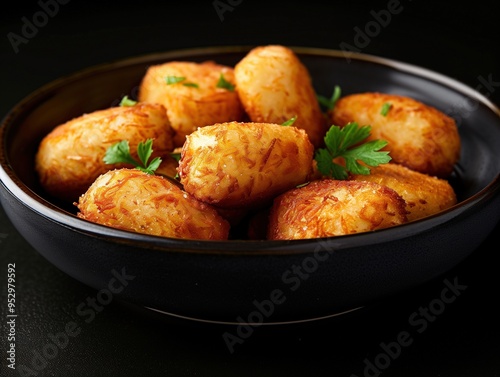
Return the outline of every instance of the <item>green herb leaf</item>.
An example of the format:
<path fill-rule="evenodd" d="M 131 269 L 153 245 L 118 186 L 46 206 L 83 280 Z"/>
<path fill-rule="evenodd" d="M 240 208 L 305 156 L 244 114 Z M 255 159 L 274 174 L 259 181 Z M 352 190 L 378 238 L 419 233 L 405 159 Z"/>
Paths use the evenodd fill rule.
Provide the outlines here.
<path fill-rule="evenodd" d="M 388 116 L 387 115 L 392 106 L 392 104 L 388 102 L 387 102 L 383 104 L 381 109 L 380 114 L 384 116 Z"/>
<path fill-rule="evenodd" d="M 185 82 L 183 81 L 186 81 L 186 77 L 180 76 L 167 76 L 166 78 L 165 76 L 165 80 L 167 84 L 167 85 L 171 85 L 183 82 L 182 84 L 183 86 L 192 87 L 198 88 L 199 86 L 198 84 L 190 82 Z"/>
<path fill-rule="evenodd" d="M 332 125 L 324 138 L 326 148 L 321 148 L 317 150 L 315 154 L 318 170 L 325 176 L 329 176 L 335 179 L 347 179 L 350 172 L 354 174 L 370 174 L 370 169 L 365 165 L 372 166 L 378 166 L 379 164 L 388 163 L 391 159 L 388 151 L 379 151 L 387 145 L 387 141 L 381 140 L 374 140 L 359 144 L 370 135 L 371 126 L 365 126 L 359 127 L 356 122 L 351 122 L 342 128 Z M 345 167 L 333 161 L 335 159 L 341 157 L 345 162 Z"/>
<path fill-rule="evenodd" d="M 153 140 L 152 139 L 148 139 L 144 142 L 140 142 L 138 145 L 137 150 L 138 156 L 143 166 L 147 166 L 147 162 L 149 159 L 153 151 L 152 148 L 152 144 Z"/>
<path fill-rule="evenodd" d="M 145 167 L 137 167 L 138 169 L 143 171 L 149 174 L 154 174 L 154 173 L 158 168 L 160 165 L 162 161 L 160 157 L 156 157 Z"/>
<path fill-rule="evenodd" d="M 216 85 L 217 88 L 221 88 L 226 89 L 230 91 L 234 91 L 235 87 L 233 84 L 225 79 L 222 73 L 221 73 L 218 81 Z"/>
<path fill-rule="evenodd" d="M 286 121 L 281 124 L 283 126 L 291 126 L 296 121 L 297 117 L 298 116 L 295 116 Z"/>
<path fill-rule="evenodd" d="M 149 160 L 153 151 L 152 146 L 153 140 L 148 138 L 145 142 L 141 142 L 138 144 L 137 151 L 140 161 L 135 160 L 130 153 L 129 141 L 123 140 L 112 145 L 107 149 L 104 158 L 104 163 L 109 164 L 125 163 L 133 165 L 135 168 L 150 174 L 154 174 L 155 171 L 159 166 L 161 162 L 161 157 L 155 157 L 152 161 L 148 163 Z"/>
<path fill-rule="evenodd" d="M 181 157 L 181 153 L 179 152 L 173 152 L 169 154 L 171 155 L 171 157 L 175 159 L 178 163 L 179 162 Z"/>
<path fill-rule="evenodd" d="M 338 99 L 340 98 L 341 94 L 341 89 L 337 84 L 334 88 L 332 95 L 330 98 L 324 97 L 326 96 L 318 95 L 316 96 L 320 104 L 326 108 L 328 110 L 332 110 L 334 107 Z"/>
<path fill-rule="evenodd" d="M 128 107 L 136 105 L 138 102 L 129 98 L 126 94 L 121 100 L 119 104 L 119 106 L 124 106 Z"/>
<path fill-rule="evenodd" d="M 297 185 L 296 188 L 302 188 L 310 184 L 310 181 L 307 181 L 307 182 Z"/>
<path fill-rule="evenodd" d="M 165 80 L 168 85 L 170 85 L 185 81 L 186 79 L 186 77 L 180 76 L 168 76 L 164 78 L 166 79 Z"/>
<path fill-rule="evenodd" d="M 104 161 L 106 164 L 127 163 L 136 166 L 137 162 L 134 160 L 130 154 L 129 143 L 126 139 L 116 143 L 112 145 L 107 149 L 104 157 Z"/>

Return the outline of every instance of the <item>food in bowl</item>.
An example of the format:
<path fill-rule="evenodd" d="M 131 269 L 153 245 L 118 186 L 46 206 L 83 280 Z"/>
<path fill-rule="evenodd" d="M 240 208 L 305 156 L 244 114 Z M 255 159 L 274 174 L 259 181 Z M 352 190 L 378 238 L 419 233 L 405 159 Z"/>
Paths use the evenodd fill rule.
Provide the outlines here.
<path fill-rule="evenodd" d="M 226 122 L 200 128 L 189 136 L 183 147 L 179 165 L 180 181 L 186 191 L 197 198 L 218 208 L 243 210 L 259 208 L 270 204 L 274 197 L 307 181 L 313 172 L 313 146 L 304 130 L 294 127 L 288 127 L 273 123 L 241 122 Z"/>
<path fill-rule="evenodd" d="M 274 45 L 258 46 L 247 53 L 235 66 L 234 71 L 237 91 L 246 113 L 251 120 L 257 122 L 268 122 L 281 124 L 291 118 L 296 117 L 295 126 L 306 131 L 312 144 L 317 147 L 323 144 L 323 138 L 327 128 L 327 123 L 316 96 L 309 71 L 292 50 L 284 46 Z"/>
<path fill-rule="evenodd" d="M 195 64 L 191 62 L 171 62 L 149 68 L 142 80 L 138 101 L 110 109 L 97 111 L 96 114 L 124 111 L 117 109 L 153 106 L 163 109 L 164 134 L 160 124 L 153 135 L 144 132 L 133 139 L 140 147 L 140 138 L 154 140 L 154 148 L 146 152 L 147 157 L 171 156 L 180 150 L 177 180 L 186 198 L 194 199 L 213 216 L 206 226 L 222 226 L 220 232 L 174 231 L 158 231 L 169 227 L 159 223 L 173 222 L 172 227 L 194 227 L 197 221 L 174 222 L 178 218 L 190 218 L 192 210 L 175 212 L 170 220 L 168 200 L 177 201 L 170 194 L 155 203 L 158 212 L 146 219 L 141 212 L 141 203 L 148 202 L 143 196 L 147 190 L 131 195 L 114 187 L 121 185 L 121 179 L 92 175 L 99 183 L 79 180 L 78 193 L 65 190 L 64 200 L 72 197 L 80 218 L 105 225 L 145 233 L 177 238 L 232 238 L 233 227 L 250 227 L 248 220 L 259 210 L 272 210 L 269 225 L 265 238 L 269 240 L 326 237 L 370 231 L 397 225 L 442 211 L 456 203 L 456 196 L 451 185 L 446 181 L 460 155 L 460 142 L 455 121 L 438 110 L 408 97 L 369 92 L 331 99 L 331 105 L 317 117 L 320 102 L 313 88 L 308 71 L 292 50 L 286 47 L 270 45 L 254 48 L 232 68 L 212 62 Z M 419 187 L 417 198 L 410 199 L 405 190 L 411 188 L 411 184 L 395 186 L 383 179 L 376 183 L 361 179 L 377 167 L 376 176 L 387 175 L 384 164 L 402 164 L 420 174 L 411 178 L 430 183 Z M 212 91 L 217 87 L 217 95 L 227 94 L 221 102 L 234 104 L 222 107 L 241 110 L 225 113 L 213 108 L 215 118 L 197 118 L 181 101 L 193 102 L 193 97 L 185 94 Z M 113 131 L 112 139 L 106 135 L 107 130 L 100 122 L 82 122 L 83 117 L 92 119 L 94 113 L 69 122 L 80 126 L 79 140 L 85 140 L 84 133 L 97 129 L 97 149 L 103 156 L 103 148 L 127 140 L 128 134 Z M 334 213 L 336 221 L 343 225 L 320 231 L 304 231 L 304 225 L 294 228 L 292 218 L 326 223 L 326 218 L 309 218 L 320 198 L 324 199 L 324 211 Z M 67 125 L 58 127 L 42 141 L 37 157 L 48 154 L 46 145 L 55 134 L 72 139 Z M 99 159 L 99 174 L 107 174 L 102 170 L 127 169 L 134 158 L 144 159 L 139 152 L 105 168 Z M 367 218 L 364 226 L 352 219 L 372 212 L 379 217 Z M 175 125 L 181 115 L 190 118 L 190 127 Z M 269 82 L 261 79 L 271 66 L 275 69 Z M 293 207 L 299 200 L 285 200 L 293 194 L 300 198 L 300 211 Z M 44 181 L 40 179 L 48 192 L 60 194 Z M 327 207 L 327 198 L 337 201 L 340 205 Z M 285 201 L 293 213 L 283 217 L 279 214 L 286 212 Z M 73 161 L 85 160 L 84 156 L 72 155 Z M 413 155 L 418 156 L 418 165 L 411 165 Z M 118 212 L 124 218 L 125 222 L 115 221 Z M 437 186 L 444 193 L 442 198 L 436 194 Z M 374 195 L 361 200 L 370 189 Z M 410 174 L 400 174 L 399 179 L 410 178 Z M 136 219 L 125 218 L 135 213 L 140 214 Z M 388 140 L 370 137 L 370 132 Z M 97 199 L 104 191 L 107 200 Z M 334 122 L 327 131 L 325 122 Z M 260 72 L 262 77 L 250 78 Z M 397 158 L 391 162 L 393 151 Z M 148 123 L 147 113 L 142 120 Z M 226 232 L 226 222 L 231 229 Z"/>
<path fill-rule="evenodd" d="M 155 156 L 164 156 L 173 149 L 173 131 L 163 105 L 150 103 L 141 103 L 134 106 L 120 106 L 95 111 L 70 120 L 56 127 L 44 137 L 39 146 L 35 159 L 35 168 L 41 183 L 45 190 L 53 196 L 68 201 L 72 201 L 87 190 L 97 177 L 111 168 L 103 160 L 107 148 L 124 138 L 130 143 L 134 157 L 138 144 L 145 139 L 151 138 L 155 140 Z"/>
<path fill-rule="evenodd" d="M 185 141 L 186 136 L 202 125 L 208 125 L 229 120 L 242 121 L 244 116 L 244 112 L 239 96 L 232 88 L 234 81 L 234 68 L 211 61 L 201 63 L 181 61 L 172 61 L 148 67 L 139 87 L 138 99 L 140 102 L 159 103 L 165 106 L 170 123 L 175 131 L 174 140 L 175 147 L 181 147 Z"/>
<path fill-rule="evenodd" d="M 198 200 L 167 179 L 135 169 L 122 168 L 109 171 L 99 176 L 79 200 L 78 205 L 78 218 L 120 229 L 166 237 L 213 240 L 227 240 L 229 232 L 229 223 L 210 206 Z"/>
<path fill-rule="evenodd" d="M 383 93 L 356 93 L 340 98 L 328 115 L 331 123 L 342 126 L 353 121 L 363 124 L 368 124 L 372 127 L 369 139 L 377 139 L 382 138 L 388 141 L 388 148 L 390 148 L 392 160 L 422 173 L 446 178 L 450 176 L 460 156 L 460 138 L 455 120 L 442 112 L 431 106 L 406 96 Z"/>
<path fill-rule="evenodd" d="M 370 174 L 355 174 L 351 175 L 350 179 L 355 180 L 375 182 L 384 185 L 393 189 L 405 200 L 408 221 L 420 219 L 450 208 L 457 203 L 457 196 L 455 190 L 448 180 L 410 169 L 403 165 L 396 163 L 389 163 L 370 168 Z"/>
<path fill-rule="evenodd" d="M 270 212 L 268 231 L 268 240 L 306 239 L 328 237 L 372 231 L 406 223 L 407 219 L 406 205 L 404 199 L 396 192 L 386 186 L 373 182 L 348 180 L 322 179 L 312 182 L 302 187 L 289 190 L 275 199 Z"/>

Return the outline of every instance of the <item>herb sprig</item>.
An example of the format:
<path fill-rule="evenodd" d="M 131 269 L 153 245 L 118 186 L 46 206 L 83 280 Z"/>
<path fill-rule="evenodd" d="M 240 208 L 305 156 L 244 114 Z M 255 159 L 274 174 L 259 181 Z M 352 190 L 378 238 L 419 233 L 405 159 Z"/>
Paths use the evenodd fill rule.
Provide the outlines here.
<path fill-rule="evenodd" d="M 386 116 L 387 116 L 388 113 L 392 106 L 393 105 L 389 102 L 385 102 L 382 106 L 380 113 L 381 115 Z"/>
<path fill-rule="evenodd" d="M 119 104 L 119 106 L 124 107 L 130 107 L 134 106 L 139 102 L 132 99 L 131 99 L 126 95 L 124 96 L 123 96 Z"/>
<path fill-rule="evenodd" d="M 370 169 L 365 165 L 372 166 L 377 166 L 380 164 L 388 163 L 391 159 L 388 151 L 378 151 L 387 145 L 387 141 L 383 140 L 373 140 L 360 144 L 364 140 L 370 135 L 371 126 L 358 126 L 357 122 L 352 122 L 341 128 L 332 124 L 324 139 L 326 148 L 319 148 L 315 154 L 318 170 L 325 176 L 333 177 L 335 179 L 347 179 L 350 172 L 354 174 L 370 174 Z M 345 162 L 345 166 L 333 161 L 338 158 L 342 158 Z"/>
<path fill-rule="evenodd" d="M 297 116 L 293 116 L 293 117 L 289 119 L 281 124 L 283 126 L 292 126 L 295 122 L 297 120 Z"/>
<path fill-rule="evenodd" d="M 107 149 L 104 158 L 104 162 L 108 164 L 125 163 L 133 165 L 137 169 L 149 174 L 154 174 L 156 169 L 157 169 L 162 161 L 160 157 L 156 157 L 148 163 L 153 151 L 152 147 L 153 139 L 147 139 L 147 140 L 139 143 L 137 147 L 137 153 L 140 161 L 137 161 L 131 154 L 128 140 L 123 140 L 112 145 Z"/>
<path fill-rule="evenodd" d="M 164 78 L 167 85 L 174 85 L 172 84 L 182 83 L 183 86 L 192 87 L 198 88 L 200 86 L 196 83 L 190 82 L 185 81 L 188 79 L 186 77 L 182 76 L 168 76 Z"/>
<path fill-rule="evenodd" d="M 235 85 L 225 79 L 222 73 L 221 73 L 219 77 L 219 79 L 215 86 L 218 88 L 222 88 L 232 92 L 233 91 L 235 90 Z"/>
<path fill-rule="evenodd" d="M 340 98 L 341 94 L 341 90 L 340 86 L 336 85 L 330 98 L 328 98 L 324 96 L 318 94 L 316 97 L 317 97 L 318 102 L 328 110 L 332 110 L 334 107 L 338 99 Z"/>

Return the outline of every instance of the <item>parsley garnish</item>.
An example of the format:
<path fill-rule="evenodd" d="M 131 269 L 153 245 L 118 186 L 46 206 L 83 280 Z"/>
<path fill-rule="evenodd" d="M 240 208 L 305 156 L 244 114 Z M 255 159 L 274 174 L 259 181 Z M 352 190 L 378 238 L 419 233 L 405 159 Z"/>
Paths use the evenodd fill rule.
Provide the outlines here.
<path fill-rule="evenodd" d="M 297 185 L 296 188 L 301 188 L 306 186 L 310 184 L 310 181 L 307 181 L 307 182 Z"/>
<path fill-rule="evenodd" d="M 130 99 L 126 94 L 121 100 L 119 104 L 119 106 L 126 106 L 128 107 L 133 106 L 137 104 L 137 101 Z"/>
<path fill-rule="evenodd" d="M 281 124 L 283 126 L 290 126 L 296 121 L 297 117 L 298 116 L 295 116 L 286 121 Z"/>
<path fill-rule="evenodd" d="M 199 86 L 198 84 L 190 82 L 184 82 L 186 79 L 186 77 L 182 76 L 168 76 L 164 78 L 167 84 L 168 85 L 172 85 L 174 84 L 183 82 L 182 86 L 194 87 L 198 88 Z"/>
<path fill-rule="evenodd" d="M 381 164 L 389 162 L 391 158 L 388 151 L 378 151 L 387 145 L 387 141 L 383 140 L 374 140 L 359 144 L 370 135 L 371 126 L 365 126 L 359 127 L 356 122 L 352 122 L 341 128 L 332 124 L 324 139 L 326 148 L 321 148 L 317 150 L 315 154 L 318 170 L 325 176 L 330 176 L 336 179 L 348 179 L 348 172 L 355 174 L 370 174 L 370 169 L 357 161 L 360 161 L 369 166 L 377 166 Z M 345 167 L 332 161 L 340 156 L 345 162 Z"/>
<path fill-rule="evenodd" d="M 392 106 L 392 104 L 388 102 L 387 102 L 383 104 L 381 109 L 380 114 L 384 116 L 388 116 L 387 115 Z"/>
<path fill-rule="evenodd" d="M 334 88 L 332 95 L 330 98 L 321 95 L 317 95 L 317 98 L 320 104 L 327 108 L 325 109 L 331 110 L 333 109 L 337 101 L 340 98 L 341 94 L 341 90 L 340 88 L 337 84 Z"/>
<path fill-rule="evenodd" d="M 168 76 L 164 78 L 166 79 L 165 80 L 168 85 L 170 85 L 175 84 L 186 80 L 186 77 L 178 76 Z"/>
<path fill-rule="evenodd" d="M 180 161 L 181 157 L 181 153 L 179 152 L 171 152 L 170 154 L 172 158 L 173 158 L 178 162 Z"/>
<path fill-rule="evenodd" d="M 226 89 L 230 91 L 234 91 L 235 87 L 234 85 L 225 79 L 222 73 L 221 73 L 218 81 L 216 85 L 217 88 L 221 88 Z"/>
<path fill-rule="evenodd" d="M 148 174 L 154 174 L 155 171 L 159 166 L 161 162 L 161 157 L 155 157 L 149 164 L 148 161 L 153 151 L 152 147 L 153 139 L 148 139 L 144 142 L 140 142 L 137 147 L 137 153 L 140 161 L 136 161 L 130 154 L 129 142 L 127 140 L 123 140 L 112 145 L 106 150 L 104 161 L 107 164 L 125 163 L 134 165 L 136 169 L 146 172 Z"/>

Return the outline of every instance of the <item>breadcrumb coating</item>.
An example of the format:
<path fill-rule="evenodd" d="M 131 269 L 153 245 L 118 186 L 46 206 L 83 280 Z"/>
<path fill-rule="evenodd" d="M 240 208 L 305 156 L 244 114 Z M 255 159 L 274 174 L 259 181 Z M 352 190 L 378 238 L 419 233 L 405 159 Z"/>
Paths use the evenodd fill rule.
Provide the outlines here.
<path fill-rule="evenodd" d="M 78 217 L 89 221 L 114 228 L 152 235 L 177 238 L 212 240 L 226 240 L 229 234 L 230 226 L 210 205 L 199 201 L 168 180 L 160 176 L 147 174 L 139 170 L 123 168 L 109 171 L 98 177 L 85 193 L 81 196 L 76 204 L 78 208 Z"/>
<path fill-rule="evenodd" d="M 152 157 L 161 156 L 173 150 L 173 132 L 163 106 L 156 104 L 139 103 L 134 106 L 121 106 L 109 108 L 82 115 L 56 127 L 44 137 L 39 146 L 35 159 L 35 168 L 42 186 L 50 195 L 71 203 L 84 193 L 87 189 L 99 175 L 111 169 L 126 166 L 122 164 L 108 165 L 103 161 L 107 148 L 119 141 L 128 139 L 131 155 L 137 159 L 137 145 L 149 138 L 154 140 L 154 151 Z"/>
<path fill-rule="evenodd" d="M 304 239 L 338 236 L 378 230 L 402 224 L 407 222 L 407 214 L 405 202 L 400 195 L 386 186 L 371 182 L 327 179 L 320 179 L 312 182 L 305 186 L 287 191 L 275 199 L 270 212 L 268 231 L 268 239 L 273 240 Z"/>

